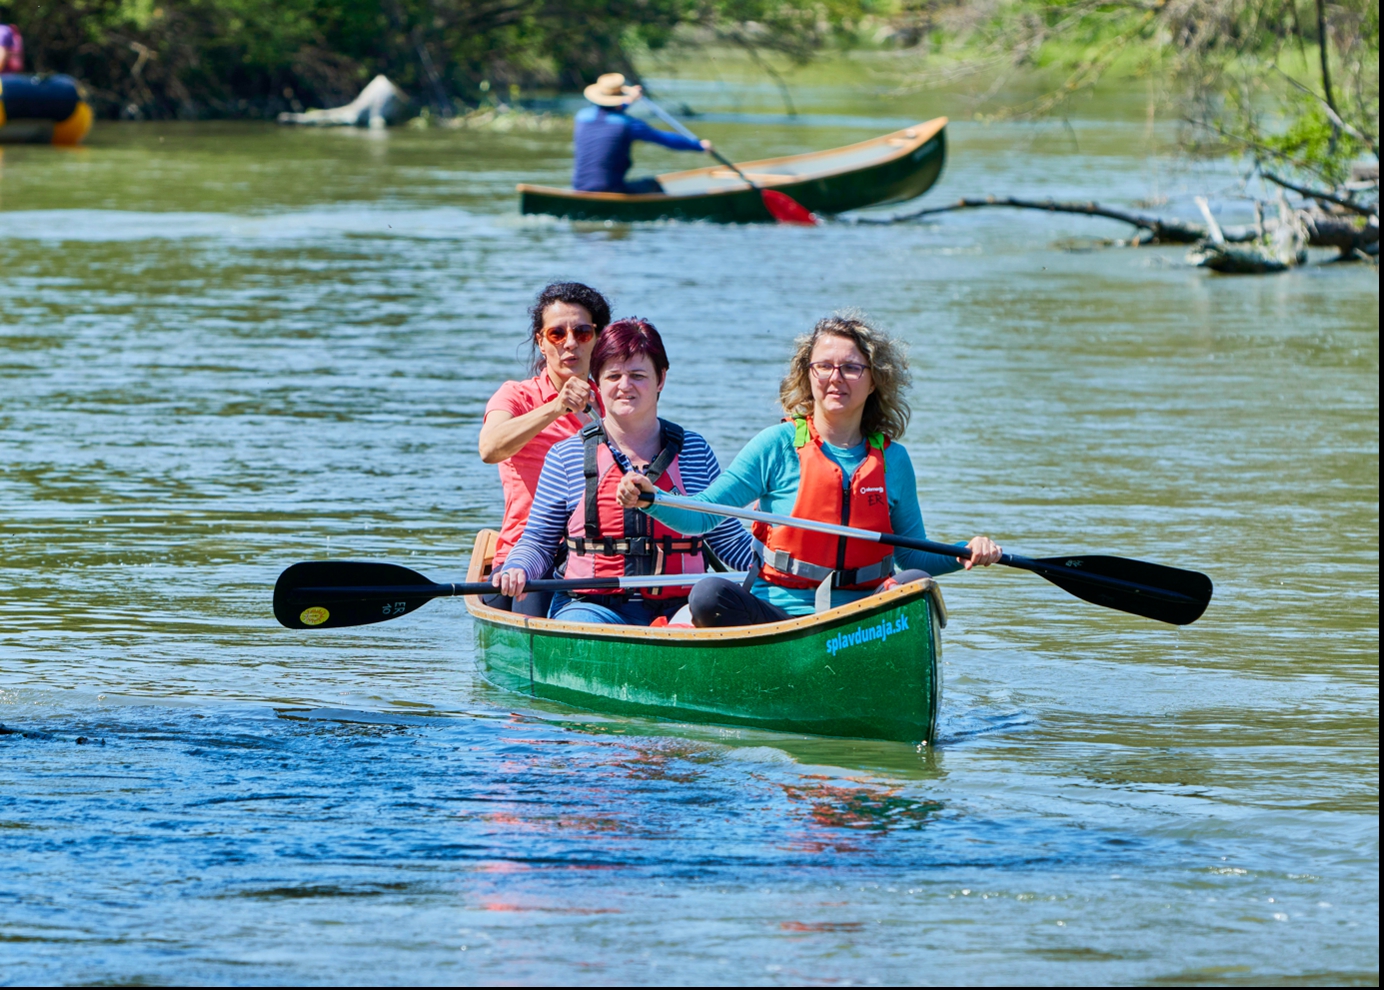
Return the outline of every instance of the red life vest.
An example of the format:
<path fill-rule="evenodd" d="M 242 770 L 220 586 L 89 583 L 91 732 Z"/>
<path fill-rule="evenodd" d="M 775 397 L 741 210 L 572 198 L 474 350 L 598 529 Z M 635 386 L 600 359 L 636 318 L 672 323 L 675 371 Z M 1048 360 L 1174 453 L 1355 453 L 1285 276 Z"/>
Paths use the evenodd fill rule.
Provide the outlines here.
<path fill-rule="evenodd" d="M 879 433 L 868 436 L 866 458 L 852 476 L 848 487 L 843 485 L 842 469 L 821 450 L 822 442 L 810 418 L 797 418 L 794 443 L 800 461 L 800 483 L 791 516 L 887 533 L 893 533 L 887 497 L 884 451 L 891 441 Z M 871 541 L 851 539 L 789 527 L 755 523 L 753 529 L 755 538 L 765 547 L 761 575 L 768 582 L 791 588 L 815 588 L 830 575 L 834 589 L 862 590 L 876 587 L 893 575 L 894 557 L 888 546 Z"/>
<path fill-rule="evenodd" d="M 583 428 L 585 495 L 583 502 L 570 516 L 566 544 L 568 551 L 565 578 L 641 576 L 639 575 L 704 573 L 703 539 L 677 534 L 638 509 L 623 509 L 616 500 L 616 491 L 624 474 L 611 451 L 599 419 Z M 688 494 L 681 478 L 678 460 L 685 432 L 675 424 L 660 420 L 665 447 L 644 471 L 657 488 L 680 495 Z M 690 594 L 690 586 L 640 590 L 641 597 L 652 600 L 683 598 Z M 580 595 L 622 595 L 628 592 L 593 590 Z"/>

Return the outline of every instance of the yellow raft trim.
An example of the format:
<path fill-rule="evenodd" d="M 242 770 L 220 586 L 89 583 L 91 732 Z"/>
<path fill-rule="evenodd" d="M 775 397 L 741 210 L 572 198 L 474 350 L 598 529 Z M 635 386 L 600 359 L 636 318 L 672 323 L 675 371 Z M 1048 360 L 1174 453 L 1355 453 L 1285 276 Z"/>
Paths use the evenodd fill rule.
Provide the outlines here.
<path fill-rule="evenodd" d="M 80 142 L 90 130 L 95 117 L 88 103 L 79 100 L 72 114 L 67 118 L 55 124 L 52 135 L 52 143 L 56 145 L 74 145 Z"/>

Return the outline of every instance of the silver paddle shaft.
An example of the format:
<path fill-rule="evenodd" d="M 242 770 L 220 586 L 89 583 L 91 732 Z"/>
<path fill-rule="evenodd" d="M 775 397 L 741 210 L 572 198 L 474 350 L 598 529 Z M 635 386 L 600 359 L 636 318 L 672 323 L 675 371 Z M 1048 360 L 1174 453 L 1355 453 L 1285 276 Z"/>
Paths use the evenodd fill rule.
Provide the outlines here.
<path fill-rule="evenodd" d="M 617 578 L 619 589 L 637 589 L 688 586 L 706 578 L 717 577 L 736 582 L 743 582 L 749 577 L 748 572 L 721 572 L 710 571 L 699 573 L 650 575 Z M 562 583 L 569 587 L 583 581 L 590 581 L 582 587 L 599 587 L 609 579 L 599 578 L 588 579 L 574 578 L 563 578 L 560 582 L 543 580 L 528 582 L 525 590 L 543 590 L 543 585 L 550 583 Z"/>
<path fill-rule="evenodd" d="M 882 534 L 845 526 L 737 507 L 703 502 L 676 496 L 666 495 L 660 490 L 654 494 L 655 504 L 704 514 L 733 517 L 750 521 L 760 521 L 775 525 L 785 526 L 845 537 L 879 542 Z"/>
<path fill-rule="evenodd" d="M 696 141 L 700 140 L 694 133 L 669 113 L 647 96 L 643 96 L 642 100 L 658 117 L 688 139 Z"/>
<path fill-rule="evenodd" d="M 689 140 L 700 141 L 698 137 L 679 121 L 653 101 L 647 97 L 642 97 L 644 101 L 655 114 Z M 712 157 L 731 170 L 752 188 L 757 190 L 761 188 L 752 180 L 733 162 L 713 148 L 707 151 Z"/>
<path fill-rule="evenodd" d="M 919 550 L 945 556 L 968 560 L 972 554 L 968 547 L 902 537 L 813 520 L 731 506 L 713 504 L 665 494 L 660 490 L 654 494 L 655 504 L 707 514 L 725 516 L 795 528 L 848 538 Z M 1025 559 L 1004 554 L 998 562 L 1007 564 Z"/>

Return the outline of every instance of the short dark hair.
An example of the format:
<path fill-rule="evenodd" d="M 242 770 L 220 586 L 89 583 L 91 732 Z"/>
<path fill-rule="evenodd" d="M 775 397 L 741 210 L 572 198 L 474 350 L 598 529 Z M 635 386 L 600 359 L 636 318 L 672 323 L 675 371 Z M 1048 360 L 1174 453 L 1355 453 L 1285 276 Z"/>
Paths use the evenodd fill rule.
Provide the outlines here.
<path fill-rule="evenodd" d="M 657 375 L 661 380 L 670 366 L 661 337 L 655 327 L 645 319 L 635 317 L 621 319 L 609 324 L 599 338 L 591 359 L 591 378 L 598 381 L 603 366 L 613 360 L 627 360 L 640 353 L 647 354 L 653 361 Z"/>
<path fill-rule="evenodd" d="M 544 313 L 547 307 L 558 302 L 582 306 L 591 316 L 598 335 L 610 321 L 610 305 L 606 298 L 598 291 L 582 283 L 574 282 L 555 282 L 547 285 L 540 291 L 529 311 L 531 323 L 530 340 L 532 349 L 533 369 L 535 375 L 543 369 L 544 359 L 538 344 L 538 338 L 544 328 Z"/>

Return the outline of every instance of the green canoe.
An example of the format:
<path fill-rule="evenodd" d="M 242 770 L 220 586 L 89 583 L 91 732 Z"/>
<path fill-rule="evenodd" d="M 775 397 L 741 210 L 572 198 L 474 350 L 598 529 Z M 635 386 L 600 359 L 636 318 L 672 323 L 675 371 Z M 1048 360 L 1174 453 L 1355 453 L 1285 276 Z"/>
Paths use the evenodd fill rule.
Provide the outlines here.
<path fill-rule="evenodd" d="M 720 629 L 681 629 L 604 626 L 537 619 L 489 608 L 477 596 L 465 599 L 475 625 L 478 654 L 487 678 L 504 689 L 586 709 L 691 722 L 748 726 L 779 731 L 932 743 L 940 697 L 940 630 L 947 620 L 942 599 L 934 581 L 913 583 L 825 613 L 767 625 Z M 478 534 L 468 576 L 469 581 L 486 580 L 497 533 L 486 529 Z"/>
<path fill-rule="evenodd" d="M 944 165 L 946 118 L 939 118 L 863 142 L 820 152 L 742 163 L 738 167 L 758 184 L 787 194 L 815 213 L 832 214 L 883 203 L 906 200 L 922 194 L 934 184 Z M 726 222 L 772 222 L 760 195 L 728 168 L 716 166 L 658 175 L 666 194 L 632 194 L 589 192 L 524 184 L 518 186 L 521 213 L 551 215 L 579 220 L 630 222 L 672 219 Z"/>

